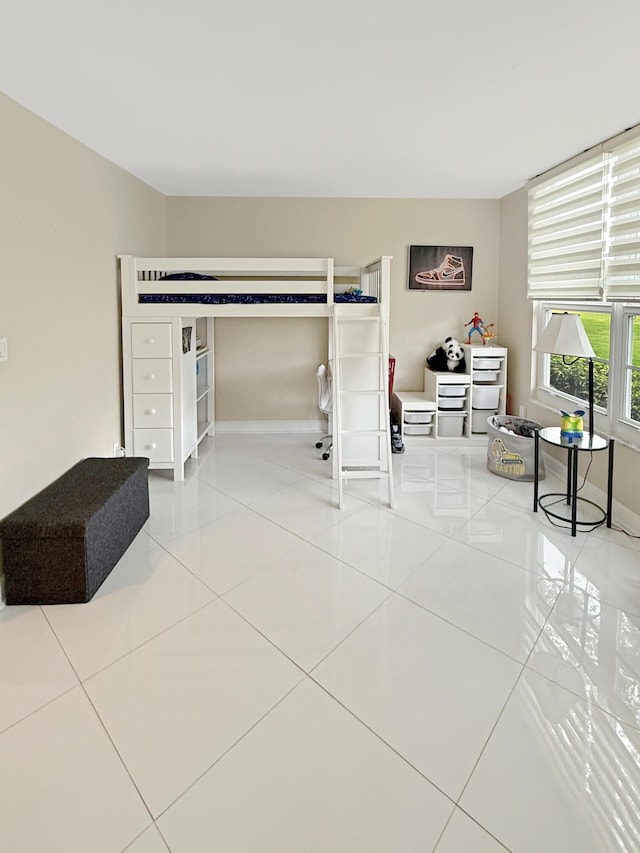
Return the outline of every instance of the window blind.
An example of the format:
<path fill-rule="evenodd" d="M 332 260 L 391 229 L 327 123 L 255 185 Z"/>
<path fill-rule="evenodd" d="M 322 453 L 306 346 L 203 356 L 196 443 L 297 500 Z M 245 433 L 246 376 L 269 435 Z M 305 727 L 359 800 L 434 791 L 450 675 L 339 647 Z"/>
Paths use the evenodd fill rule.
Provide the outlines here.
<path fill-rule="evenodd" d="M 607 300 L 629 301 L 640 300 L 640 139 L 636 139 L 630 143 L 613 149 L 609 157 L 609 176 L 608 181 L 610 188 L 607 215 L 605 262 L 605 296 Z"/>
<path fill-rule="evenodd" d="M 599 154 L 529 189 L 528 230 L 528 296 L 533 299 L 562 300 L 597 300 L 602 298 L 605 183 L 604 155 Z"/>

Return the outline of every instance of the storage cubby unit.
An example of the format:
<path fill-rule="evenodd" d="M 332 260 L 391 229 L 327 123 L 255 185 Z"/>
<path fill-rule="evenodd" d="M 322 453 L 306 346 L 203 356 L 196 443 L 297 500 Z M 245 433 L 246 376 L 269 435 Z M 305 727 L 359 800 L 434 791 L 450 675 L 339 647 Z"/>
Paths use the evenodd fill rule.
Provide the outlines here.
<path fill-rule="evenodd" d="M 148 322 L 140 322 L 123 317 L 123 338 L 124 434 L 126 455 L 148 457 L 152 468 L 179 470 L 182 479 L 186 458 L 198 456 L 198 447 L 204 436 L 214 433 L 213 350 L 213 319 L 187 317 L 164 319 L 159 317 Z"/>
<path fill-rule="evenodd" d="M 197 318 L 196 323 L 196 396 L 197 430 L 197 443 L 199 444 L 206 435 L 213 434 L 215 420 L 214 375 L 213 326 L 213 320 L 209 318 Z"/>
<path fill-rule="evenodd" d="M 422 438 L 430 436 L 433 430 L 436 411 L 436 403 L 423 392 L 394 392 L 392 396 L 391 405 L 392 412 L 398 422 L 403 439 L 410 442 L 413 438 Z"/>
<path fill-rule="evenodd" d="M 446 371 L 436 372 L 427 367 L 424 370 L 424 391 L 397 391 L 392 395 L 391 409 L 399 424 L 404 441 L 409 444 L 414 440 L 425 439 L 456 439 L 461 438 L 481 440 L 488 431 L 487 421 L 490 415 L 506 414 L 507 388 L 507 349 L 499 346 L 474 346 L 464 345 L 466 368 L 464 374 Z"/>
<path fill-rule="evenodd" d="M 507 366 L 507 348 L 488 345 L 482 346 L 464 345 L 467 372 L 471 378 L 470 396 L 471 416 L 471 434 L 487 434 L 487 420 L 491 415 L 506 414 Z"/>
<path fill-rule="evenodd" d="M 424 392 L 427 398 L 434 402 L 435 406 L 433 437 L 438 438 L 461 438 L 470 436 L 470 396 L 471 380 L 468 373 L 436 372 L 427 367 L 424 372 Z"/>

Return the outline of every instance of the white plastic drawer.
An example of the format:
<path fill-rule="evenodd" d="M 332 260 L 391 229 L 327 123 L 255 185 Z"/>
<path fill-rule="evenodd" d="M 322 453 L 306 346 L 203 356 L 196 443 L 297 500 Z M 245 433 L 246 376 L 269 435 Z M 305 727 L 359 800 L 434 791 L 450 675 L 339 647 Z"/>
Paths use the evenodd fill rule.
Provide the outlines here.
<path fill-rule="evenodd" d="M 482 409 L 478 410 L 472 411 L 471 419 L 471 428 L 473 433 L 488 433 L 488 418 L 498 414 L 497 410 L 490 410 Z"/>
<path fill-rule="evenodd" d="M 430 424 L 434 416 L 434 411 L 427 412 L 421 411 L 417 412 L 413 411 L 404 411 L 404 420 L 405 424 Z"/>
<path fill-rule="evenodd" d="M 498 371 L 482 370 L 474 370 L 472 373 L 473 382 L 494 382 L 498 377 Z"/>
<path fill-rule="evenodd" d="M 476 409 L 498 409 L 499 403 L 502 385 L 474 385 L 472 393 L 472 406 Z"/>
<path fill-rule="evenodd" d="M 464 397 L 468 387 L 467 385 L 450 385 L 438 384 L 437 392 L 439 397 Z"/>
<path fill-rule="evenodd" d="M 438 409 L 463 409 L 466 401 L 465 398 L 455 397 L 438 397 Z"/>
<path fill-rule="evenodd" d="M 138 394 L 133 396 L 133 418 L 134 428 L 171 428 L 173 424 L 173 394 Z"/>
<path fill-rule="evenodd" d="M 133 393 L 172 393 L 172 375 L 171 371 L 172 361 L 168 359 L 133 359 L 132 364 Z"/>
<path fill-rule="evenodd" d="M 132 357 L 137 358 L 171 358 L 171 337 L 172 327 L 170 323 L 133 323 L 131 327 L 131 335 Z"/>
<path fill-rule="evenodd" d="M 141 457 L 148 457 L 151 462 L 173 462 L 173 430 L 169 429 L 135 429 L 133 433 L 134 445 L 134 455 Z"/>
<path fill-rule="evenodd" d="M 403 427 L 403 434 L 410 435 L 429 435 L 432 429 L 432 424 L 427 424 L 417 423 L 415 424 L 405 424 Z"/>
<path fill-rule="evenodd" d="M 502 365 L 503 358 L 497 357 L 474 357 L 472 363 L 472 370 L 482 370 L 486 369 L 499 371 Z"/>
<path fill-rule="evenodd" d="M 464 427 L 464 422 L 465 418 L 463 414 L 444 413 L 446 414 L 440 414 L 438 420 L 438 435 L 445 437 L 462 436 Z"/>

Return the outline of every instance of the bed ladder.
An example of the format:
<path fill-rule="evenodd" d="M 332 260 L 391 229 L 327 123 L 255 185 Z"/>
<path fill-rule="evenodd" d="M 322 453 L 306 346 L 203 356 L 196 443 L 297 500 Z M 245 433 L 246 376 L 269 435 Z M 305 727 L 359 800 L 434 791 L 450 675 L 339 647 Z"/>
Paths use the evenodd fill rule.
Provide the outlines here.
<path fill-rule="evenodd" d="M 376 313 L 360 313 L 356 306 L 335 306 L 333 322 L 333 363 L 332 368 L 334 395 L 333 415 L 334 475 L 338 479 L 339 507 L 343 506 L 345 481 L 351 479 L 387 479 L 389 507 L 394 505 L 394 490 L 391 460 L 391 441 L 389 399 L 388 334 L 387 321 L 379 304 L 375 308 Z"/>

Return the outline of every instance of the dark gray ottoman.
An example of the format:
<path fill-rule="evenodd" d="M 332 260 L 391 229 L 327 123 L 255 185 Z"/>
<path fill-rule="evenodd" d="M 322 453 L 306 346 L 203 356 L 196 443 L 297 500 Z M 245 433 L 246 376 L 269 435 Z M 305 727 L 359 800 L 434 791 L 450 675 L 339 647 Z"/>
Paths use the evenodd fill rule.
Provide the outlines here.
<path fill-rule="evenodd" d="M 86 602 L 91 599 L 149 516 L 148 467 L 149 460 L 145 458 L 90 458 L 83 460 L 0 522 L 7 604 L 53 604 Z"/>

